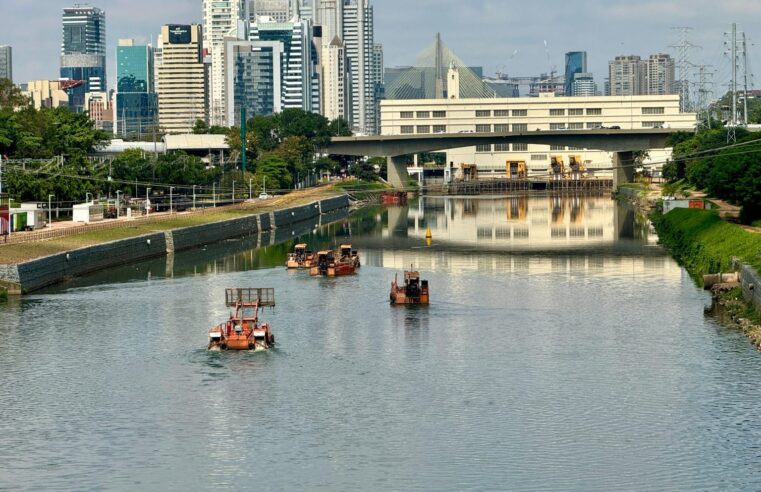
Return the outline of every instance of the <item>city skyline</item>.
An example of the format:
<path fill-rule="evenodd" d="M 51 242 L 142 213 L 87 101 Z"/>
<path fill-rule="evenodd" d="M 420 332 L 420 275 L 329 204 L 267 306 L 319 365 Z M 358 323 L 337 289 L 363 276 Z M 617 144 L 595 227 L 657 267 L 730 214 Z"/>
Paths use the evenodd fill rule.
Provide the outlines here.
<path fill-rule="evenodd" d="M 676 53 L 670 46 L 678 43 L 677 33 L 669 28 L 676 26 L 693 26 L 690 42 L 703 48 L 691 53 L 693 63 L 713 65 L 717 73 L 714 79 L 716 94 L 726 90 L 721 86 L 728 80 L 730 63 L 724 54 L 723 33 L 729 30 L 732 21 L 743 21 L 738 28 L 753 34 L 761 25 L 761 5 L 747 0 L 731 0 L 720 5 L 700 0 L 684 10 L 677 1 L 639 2 L 588 0 L 568 5 L 556 0 L 545 0 L 521 6 L 521 16 L 538 22 L 527 22 L 516 19 L 514 10 L 504 2 L 493 0 L 475 0 L 466 7 L 453 0 L 422 0 L 412 9 L 400 0 L 385 0 L 375 5 L 376 42 L 384 45 L 386 67 L 410 65 L 439 30 L 449 46 L 470 66 L 482 66 L 486 75 L 500 71 L 515 75 L 534 75 L 554 68 L 560 74 L 564 69 L 564 54 L 569 51 L 587 51 L 589 68 L 600 85 L 605 77 L 608 61 L 619 55 L 638 55 L 644 58 L 655 53 Z M 60 49 L 60 18 L 64 3 L 43 0 L 32 5 L 16 2 L 3 7 L 9 14 L 0 19 L 1 44 L 12 45 L 14 53 L 14 78 L 17 84 L 36 79 L 56 79 Z M 176 0 L 163 3 L 115 0 L 89 3 L 106 11 L 108 22 L 107 42 L 108 70 L 113 71 L 118 38 L 134 38 L 138 42 L 154 42 L 162 24 L 202 22 L 202 2 L 189 3 Z M 750 67 L 761 66 L 761 51 L 750 50 Z M 468 26 L 477 27 L 477 37 Z"/>

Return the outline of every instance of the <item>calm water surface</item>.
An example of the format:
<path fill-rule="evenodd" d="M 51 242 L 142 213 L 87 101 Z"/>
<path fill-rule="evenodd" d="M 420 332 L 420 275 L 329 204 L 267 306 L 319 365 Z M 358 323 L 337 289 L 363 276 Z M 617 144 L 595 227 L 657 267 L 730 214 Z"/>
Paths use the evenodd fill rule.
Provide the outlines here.
<path fill-rule="evenodd" d="M 366 211 L 313 233 L 293 231 L 235 241 L 94 275 L 0 307 L 0 490 L 160 489 L 341 490 L 761 490 L 761 357 L 740 334 L 721 327 L 703 313 L 710 300 L 656 244 L 647 227 L 605 197 L 534 197 L 509 199 L 427 199 L 408 208 Z M 207 353 L 206 330 L 227 317 L 223 290 L 228 287 L 275 287 L 278 307 L 265 313 L 277 336 L 278 348 L 268 353 Z M 281 268 L 285 253 L 300 238 L 317 248 L 351 240 L 364 257 L 361 272 L 352 278 L 316 279 Z M 431 283 L 433 303 L 427 308 L 392 308 L 386 300 L 392 276 L 413 262 Z M 433 230 L 433 244 L 425 246 L 425 228 Z"/>

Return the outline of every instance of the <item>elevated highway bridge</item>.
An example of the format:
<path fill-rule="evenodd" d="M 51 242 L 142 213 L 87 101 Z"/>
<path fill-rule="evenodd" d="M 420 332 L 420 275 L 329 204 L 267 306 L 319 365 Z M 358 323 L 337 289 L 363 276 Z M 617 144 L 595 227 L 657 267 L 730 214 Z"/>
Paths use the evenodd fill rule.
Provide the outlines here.
<path fill-rule="evenodd" d="M 662 149 L 667 147 L 668 136 L 691 129 L 655 128 L 652 129 L 606 129 L 531 131 L 527 132 L 461 133 L 368 136 L 360 137 L 337 137 L 332 139 L 326 150 L 329 154 L 376 157 L 386 157 L 388 161 L 388 177 L 391 185 L 400 189 L 406 187 L 409 179 L 407 172 L 405 156 L 414 154 L 490 144 L 509 144 L 518 143 L 548 145 L 560 145 L 593 150 L 613 152 L 614 183 L 630 182 L 633 178 L 634 170 L 634 152 L 642 150 Z"/>

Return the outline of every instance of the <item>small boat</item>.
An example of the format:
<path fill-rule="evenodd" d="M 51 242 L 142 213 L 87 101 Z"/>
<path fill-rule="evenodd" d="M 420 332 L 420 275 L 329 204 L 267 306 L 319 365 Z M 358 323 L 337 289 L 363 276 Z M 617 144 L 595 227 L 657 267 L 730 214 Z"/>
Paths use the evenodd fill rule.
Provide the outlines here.
<path fill-rule="evenodd" d="M 354 267 L 356 269 L 360 268 L 361 264 L 359 256 L 357 251 L 352 249 L 352 244 L 344 244 L 340 246 L 340 262 L 351 263 Z"/>
<path fill-rule="evenodd" d="M 308 250 L 306 244 L 298 244 L 294 247 L 294 251 L 288 255 L 286 265 L 288 269 L 308 269 L 312 267 L 315 256 L 312 252 Z"/>
<path fill-rule="evenodd" d="M 321 276 L 334 277 L 345 276 L 354 274 L 361 265 L 360 259 L 357 251 L 352 251 L 352 245 L 345 244 L 340 247 L 338 256 L 331 250 L 317 252 L 313 265 L 310 269 L 310 275 L 315 276 Z"/>
<path fill-rule="evenodd" d="M 208 350 L 232 350 L 241 351 L 245 350 L 258 351 L 270 349 L 275 345 L 275 338 L 271 331 L 268 323 L 260 323 L 258 317 L 260 308 L 275 306 L 274 288 L 240 288 L 238 289 L 226 289 L 226 306 L 236 308 L 231 314 L 229 320 L 209 330 Z"/>
<path fill-rule="evenodd" d="M 310 276 L 327 276 L 331 265 L 335 265 L 334 254 L 332 250 L 326 250 L 317 252 L 310 268 Z"/>
<path fill-rule="evenodd" d="M 381 201 L 382 205 L 407 205 L 407 192 L 384 192 L 381 196 Z"/>
<path fill-rule="evenodd" d="M 398 284 L 398 280 L 396 274 L 391 286 L 390 299 L 391 305 L 411 304 L 429 305 L 429 288 L 427 280 L 421 280 L 419 272 L 413 271 L 411 266 L 411 271 L 404 271 L 404 283 L 401 285 Z"/>

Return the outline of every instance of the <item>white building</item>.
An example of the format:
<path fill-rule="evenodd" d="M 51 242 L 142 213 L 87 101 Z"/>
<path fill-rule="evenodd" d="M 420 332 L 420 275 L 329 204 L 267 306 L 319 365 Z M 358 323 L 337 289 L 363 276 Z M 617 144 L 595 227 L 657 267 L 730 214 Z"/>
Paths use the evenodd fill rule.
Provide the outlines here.
<path fill-rule="evenodd" d="M 673 94 L 677 92 L 675 89 L 675 63 L 673 58 L 667 54 L 657 54 L 650 56 L 647 62 L 646 74 L 647 86 L 647 93 L 651 95 L 656 95 Z"/>
<path fill-rule="evenodd" d="M 694 129 L 696 114 L 679 112 L 679 95 L 607 97 L 557 97 L 551 92 L 536 98 L 446 99 L 404 100 L 381 100 L 381 135 L 397 135 L 451 133 L 517 133 L 541 130 L 574 130 L 619 127 L 623 130 L 663 127 Z M 524 161 L 532 175 L 546 174 L 552 155 L 562 155 L 567 164 L 569 155 L 580 156 L 590 171 L 598 170 L 598 175 L 612 175 L 610 153 L 591 149 L 578 149 L 560 145 L 554 146 L 514 143 L 461 148 L 447 151 L 447 162 L 453 162 L 455 166 L 463 163 L 476 164 L 481 172 L 504 175 L 507 161 Z M 662 163 L 670 154 L 670 149 L 650 151 L 650 163 Z M 450 70 L 448 78 L 448 94 L 458 94 L 456 87 L 459 77 L 458 70 Z"/>
<path fill-rule="evenodd" d="M 322 114 L 331 121 L 341 117 L 348 122 L 351 105 L 350 95 L 351 89 L 351 80 L 346 69 L 347 58 L 344 44 L 338 36 L 334 36 L 333 40 L 330 44 L 322 46 L 322 73 L 330 75 L 323 78 L 321 105 L 323 109 Z"/>
<path fill-rule="evenodd" d="M 210 117 L 212 125 L 225 125 L 225 96 L 224 92 L 225 80 L 224 49 L 225 37 L 238 28 L 238 23 L 246 18 L 245 0 L 203 0 L 204 21 L 203 40 L 203 46 L 209 53 L 211 57 L 210 92 Z"/>

